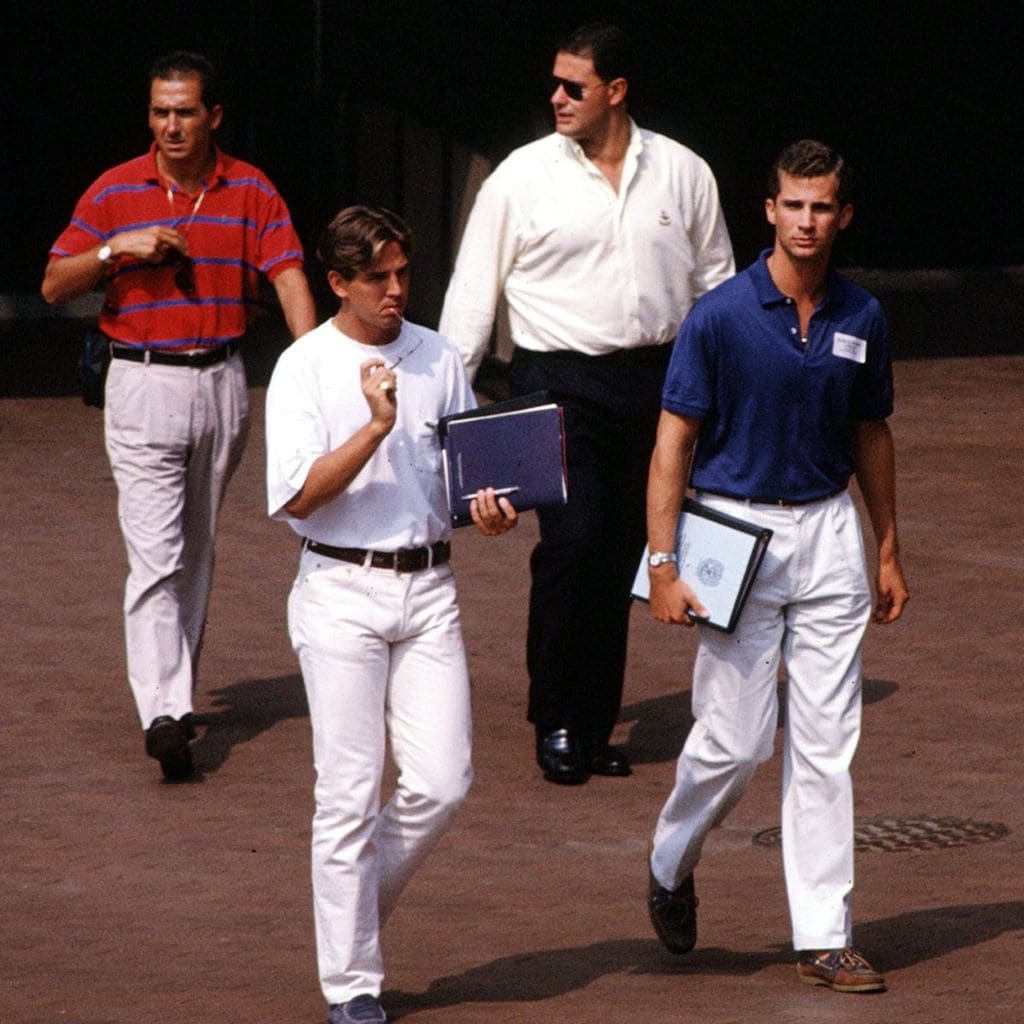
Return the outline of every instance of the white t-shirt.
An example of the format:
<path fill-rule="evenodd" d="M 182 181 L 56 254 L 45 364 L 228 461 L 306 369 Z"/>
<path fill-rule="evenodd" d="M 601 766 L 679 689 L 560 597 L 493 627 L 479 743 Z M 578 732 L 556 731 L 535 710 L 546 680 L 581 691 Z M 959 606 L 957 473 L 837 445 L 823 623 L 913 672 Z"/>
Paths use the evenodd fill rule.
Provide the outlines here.
<path fill-rule="evenodd" d="M 299 535 L 331 545 L 389 551 L 404 547 L 428 545 L 451 536 L 436 423 L 443 416 L 476 406 L 461 360 L 453 345 L 432 330 L 405 322 L 398 338 L 384 347 L 364 345 L 342 333 L 329 320 L 297 340 L 282 353 L 273 373 L 266 400 L 267 486 L 269 516 L 287 522 Z M 301 521 L 290 516 L 282 508 L 301 490 L 314 460 L 340 446 L 371 419 L 360 385 L 360 365 L 373 356 L 396 368 L 397 419 L 393 429 L 345 491 Z"/>

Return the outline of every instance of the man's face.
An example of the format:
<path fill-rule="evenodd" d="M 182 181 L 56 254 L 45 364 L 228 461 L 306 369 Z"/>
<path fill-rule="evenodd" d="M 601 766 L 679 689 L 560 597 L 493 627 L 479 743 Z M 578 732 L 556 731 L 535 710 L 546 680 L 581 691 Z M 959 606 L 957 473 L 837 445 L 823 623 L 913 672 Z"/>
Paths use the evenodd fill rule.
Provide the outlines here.
<path fill-rule="evenodd" d="M 773 199 L 766 199 L 766 215 L 769 223 L 775 227 L 776 247 L 782 249 L 792 260 L 828 260 L 837 234 L 849 224 L 854 211 L 850 204 L 840 207 L 837 192 L 838 181 L 835 174 L 812 178 L 796 177 L 780 171 L 780 185 L 778 195 Z"/>
<path fill-rule="evenodd" d="M 385 244 L 377 260 L 372 267 L 360 271 L 350 280 L 346 280 L 336 271 L 329 271 L 328 279 L 333 291 L 342 301 L 340 316 L 345 332 L 359 341 L 369 344 L 382 344 L 396 337 L 401 328 L 409 291 L 409 262 L 398 243 L 393 241 Z"/>
<path fill-rule="evenodd" d="M 149 115 L 149 125 L 160 153 L 172 165 L 187 165 L 205 160 L 210 151 L 213 132 L 219 127 L 223 109 L 218 105 L 209 110 L 201 100 L 201 82 L 198 75 L 174 79 L 154 79 L 151 84 Z"/>
<path fill-rule="evenodd" d="M 556 131 L 577 141 L 584 141 L 604 132 L 611 120 L 611 112 L 616 103 L 612 101 L 618 94 L 617 84 L 624 82 L 620 78 L 613 83 L 605 82 L 597 75 L 591 58 L 560 51 L 554 61 L 553 76 L 556 80 L 554 90 L 550 98 L 554 113 Z M 579 95 L 580 99 L 572 99 L 566 88 Z"/>

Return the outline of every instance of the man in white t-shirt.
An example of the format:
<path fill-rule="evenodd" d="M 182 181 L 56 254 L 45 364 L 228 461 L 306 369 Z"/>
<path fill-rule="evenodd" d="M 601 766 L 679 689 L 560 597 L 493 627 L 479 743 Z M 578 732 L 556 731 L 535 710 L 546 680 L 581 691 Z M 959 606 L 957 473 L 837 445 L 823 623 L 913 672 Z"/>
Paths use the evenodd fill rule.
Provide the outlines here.
<path fill-rule="evenodd" d="M 409 285 L 410 231 L 389 211 L 356 206 L 341 211 L 324 232 L 317 252 L 340 304 L 339 313 L 289 346 L 277 364 L 267 393 L 268 503 L 270 516 L 286 522 L 304 539 L 298 573 L 288 603 L 289 632 L 301 666 L 310 709 L 317 780 L 312 840 L 314 905 L 321 986 L 329 1006 L 329 1024 L 377 1024 L 387 1020 L 378 1000 L 383 976 L 379 930 L 414 870 L 437 842 L 468 790 L 472 775 L 469 684 L 453 575 L 449 562 L 451 528 L 443 482 L 437 424 L 441 417 L 473 407 L 475 401 L 458 353 L 441 335 L 403 320 Z M 473 520 L 484 535 L 499 535 L 517 524 L 513 506 L 488 488 L 470 503 Z M 386 737 L 399 771 L 396 790 L 382 808 L 380 797 Z"/>

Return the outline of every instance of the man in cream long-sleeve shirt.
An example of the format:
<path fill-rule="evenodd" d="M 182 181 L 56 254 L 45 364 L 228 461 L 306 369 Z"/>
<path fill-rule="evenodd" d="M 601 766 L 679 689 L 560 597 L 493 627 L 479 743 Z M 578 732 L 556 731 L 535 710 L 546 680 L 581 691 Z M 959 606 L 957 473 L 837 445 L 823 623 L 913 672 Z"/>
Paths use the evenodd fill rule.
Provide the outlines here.
<path fill-rule="evenodd" d="M 733 258 L 713 176 L 703 160 L 675 141 L 637 127 L 625 110 L 633 55 L 620 29 L 598 24 L 577 29 L 558 52 L 554 66 L 555 133 L 514 151 L 483 184 L 467 224 L 439 327 L 458 346 L 471 373 L 480 363 L 502 294 L 507 302 L 514 344 L 509 383 L 515 395 L 546 389 L 565 409 L 570 498 L 567 506 L 538 510 L 541 539 L 531 558 L 532 581 L 527 646 L 530 693 L 528 717 L 536 726 L 538 763 L 549 781 L 566 784 L 584 783 L 592 774 L 630 775 L 629 761 L 608 743 L 621 705 L 631 582 L 643 547 L 646 475 L 672 339 L 694 300 L 733 274 Z"/>

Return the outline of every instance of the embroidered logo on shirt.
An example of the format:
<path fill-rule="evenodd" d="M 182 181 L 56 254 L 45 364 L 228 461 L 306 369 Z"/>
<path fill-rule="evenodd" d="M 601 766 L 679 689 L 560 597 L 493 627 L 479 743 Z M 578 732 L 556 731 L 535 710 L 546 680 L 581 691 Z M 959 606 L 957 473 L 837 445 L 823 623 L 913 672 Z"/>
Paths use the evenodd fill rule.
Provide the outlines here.
<path fill-rule="evenodd" d="M 832 352 L 835 356 L 853 361 L 862 364 L 866 362 L 866 352 L 867 344 L 866 340 L 840 332 L 834 332 Z"/>
<path fill-rule="evenodd" d="M 669 226 L 671 223 L 670 217 L 666 211 L 662 210 L 659 217 L 659 224 L 663 226 Z"/>

